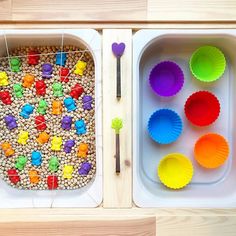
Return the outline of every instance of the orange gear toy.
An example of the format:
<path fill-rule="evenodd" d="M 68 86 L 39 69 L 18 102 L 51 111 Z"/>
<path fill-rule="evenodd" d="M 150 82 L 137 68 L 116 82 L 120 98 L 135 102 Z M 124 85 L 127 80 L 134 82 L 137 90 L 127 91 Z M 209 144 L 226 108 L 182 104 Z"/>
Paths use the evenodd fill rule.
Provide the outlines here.
<path fill-rule="evenodd" d="M 61 101 L 58 101 L 54 100 L 52 104 L 52 114 L 55 115 L 60 115 L 62 112 L 62 105 Z"/>
<path fill-rule="evenodd" d="M 1 146 L 2 150 L 3 150 L 6 157 L 12 156 L 15 152 L 12 147 L 10 143 L 6 142 L 4 142 Z"/>
<path fill-rule="evenodd" d="M 79 146 L 78 153 L 78 157 L 86 158 L 87 156 L 88 148 L 88 144 L 84 143 L 81 143 Z"/>
<path fill-rule="evenodd" d="M 29 177 L 31 185 L 32 184 L 38 184 L 40 180 L 40 175 L 39 177 L 38 171 L 34 170 L 30 170 L 29 173 Z"/>
<path fill-rule="evenodd" d="M 31 88 L 31 87 L 33 84 L 35 80 L 35 77 L 33 75 L 27 74 L 26 74 L 23 79 L 23 85 L 22 83 L 23 87 L 27 88 Z"/>

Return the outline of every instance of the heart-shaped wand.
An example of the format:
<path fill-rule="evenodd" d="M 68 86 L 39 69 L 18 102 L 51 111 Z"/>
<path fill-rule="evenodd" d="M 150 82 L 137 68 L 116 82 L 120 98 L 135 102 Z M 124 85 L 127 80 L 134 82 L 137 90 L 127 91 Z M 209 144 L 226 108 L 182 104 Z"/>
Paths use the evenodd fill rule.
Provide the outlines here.
<path fill-rule="evenodd" d="M 123 54 L 123 53 L 125 49 L 125 44 L 123 43 L 113 43 L 112 46 L 112 50 L 114 55 L 116 56 L 117 60 L 117 96 L 116 94 L 118 100 L 119 99 L 121 98 L 121 80 L 120 63 L 120 59 Z"/>
<path fill-rule="evenodd" d="M 116 161 L 116 173 L 120 173 L 120 140 L 119 136 L 120 130 L 123 126 L 123 122 L 122 119 L 118 118 L 114 118 L 112 121 L 112 123 L 111 127 L 115 130 L 116 136 L 116 155 L 115 153 Z"/>

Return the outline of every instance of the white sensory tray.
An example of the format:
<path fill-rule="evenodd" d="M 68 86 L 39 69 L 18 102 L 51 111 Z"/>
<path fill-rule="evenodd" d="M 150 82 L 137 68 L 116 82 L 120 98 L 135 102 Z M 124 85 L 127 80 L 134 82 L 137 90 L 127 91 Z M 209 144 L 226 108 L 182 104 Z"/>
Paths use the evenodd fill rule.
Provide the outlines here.
<path fill-rule="evenodd" d="M 236 42 L 236 30 L 140 30 L 133 36 L 133 162 L 134 166 L 133 175 L 133 198 L 135 203 L 140 207 L 236 207 L 236 163 L 234 150 L 235 136 L 234 128 L 236 120 L 234 113 L 235 105 L 235 91 L 236 58 L 235 54 Z M 191 74 L 189 67 L 189 60 L 193 52 L 199 47 L 204 45 L 210 45 L 218 47 L 224 53 L 227 63 L 226 69 L 224 75 L 218 81 L 211 83 L 206 83 L 196 80 Z M 157 173 L 157 167 L 160 160 L 163 156 L 175 152 L 179 152 L 187 156 L 192 161 L 194 168 L 194 175 L 192 181 L 186 188 L 176 191 L 168 189 L 160 183 Z M 200 136 L 209 132 L 213 132 L 221 134 L 228 140 L 230 148 L 230 154 L 228 159 L 224 165 L 217 169 L 203 169 L 194 159 L 193 152 L 194 144 Z M 180 92 L 175 96 L 168 98 L 163 98 L 157 97 L 151 89 L 148 81 L 150 71 L 154 65 L 163 60 L 170 60 L 175 62 L 180 66 L 184 73 L 185 79 L 184 85 Z M 206 90 L 211 92 L 217 96 L 221 106 L 221 110 L 219 118 L 211 125 L 207 127 L 197 127 L 192 125 L 187 120 L 184 113 L 184 105 L 186 100 L 192 93 L 201 90 Z M 179 139 L 174 143 L 169 145 L 159 145 L 150 138 L 147 129 L 147 123 L 150 116 L 154 111 L 163 108 L 169 108 L 174 110 L 180 115 L 183 122 L 183 132 Z"/>
<path fill-rule="evenodd" d="M 102 108 L 101 85 L 101 36 L 97 31 L 90 29 L 85 29 L 61 30 L 63 29 L 53 30 L 41 29 L 39 30 L 4 30 L 0 31 L 0 56 L 7 55 L 8 53 L 7 49 L 11 50 L 13 48 L 20 46 L 34 46 L 53 45 L 57 46 L 66 45 L 73 45 L 81 47 L 85 50 L 89 50 L 93 57 L 95 68 L 95 109 L 96 149 L 96 174 L 93 180 L 86 186 L 77 190 L 21 190 L 13 188 L 0 179 L 0 208 L 13 208 L 36 207 L 96 207 L 101 203 L 102 199 L 102 120 Z"/>

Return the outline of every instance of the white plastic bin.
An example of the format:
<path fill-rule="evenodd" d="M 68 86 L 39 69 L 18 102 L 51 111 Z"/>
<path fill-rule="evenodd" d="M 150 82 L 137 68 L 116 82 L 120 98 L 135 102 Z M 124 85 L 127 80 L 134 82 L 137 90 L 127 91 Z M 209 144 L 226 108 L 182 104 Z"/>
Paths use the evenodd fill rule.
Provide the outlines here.
<path fill-rule="evenodd" d="M 134 106 L 133 111 L 133 162 L 134 166 L 133 175 L 133 197 L 136 204 L 141 207 L 236 207 L 236 162 L 234 150 L 235 136 L 235 91 L 236 58 L 235 54 L 236 42 L 236 30 L 140 30 L 133 36 L 133 102 Z M 193 52 L 202 45 L 212 45 L 221 49 L 226 56 L 227 66 L 223 77 L 214 83 L 204 83 L 196 80 L 191 74 L 189 68 L 189 60 Z M 168 189 L 160 183 L 157 173 L 157 167 L 161 158 L 171 152 L 179 152 L 184 154 L 192 161 L 194 168 L 194 176 L 191 182 L 186 188 L 175 191 Z M 208 127 L 200 128 L 192 126 L 187 120 L 184 113 L 184 104 L 188 96 L 194 92 L 200 90 L 207 90 L 213 92 L 219 99 L 221 106 L 221 112 L 219 117 L 213 124 Z M 185 79 L 184 87 L 177 95 L 170 98 L 158 98 L 152 91 L 148 82 L 149 74 L 153 66 L 163 60 L 171 60 L 177 62 L 184 71 Z M 193 151 L 195 143 L 200 136 L 210 132 L 215 132 L 223 135 L 228 140 L 230 147 L 230 155 L 226 163 L 220 168 L 211 170 L 202 168 L 194 159 Z M 154 111 L 163 108 L 171 108 L 179 113 L 183 121 L 184 127 L 183 132 L 179 139 L 174 143 L 170 145 L 159 145 L 151 140 L 147 131 L 147 123 L 150 116 Z"/>
<path fill-rule="evenodd" d="M 13 188 L 2 180 L 0 180 L 0 208 L 14 208 L 37 207 L 97 207 L 102 201 L 102 124 L 102 108 L 101 85 L 101 35 L 96 31 L 91 29 L 71 30 L 47 30 L 42 29 L 38 30 L 10 30 L 0 31 L 0 56 L 7 56 L 7 47 L 10 51 L 13 48 L 20 46 L 25 46 L 62 45 L 71 45 L 78 46 L 84 49 L 88 49 L 91 53 L 93 57 L 95 65 L 95 106 L 96 140 L 96 177 L 86 186 L 77 190 L 51 190 L 53 191 L 45 190 L 40 191 L 38 190 L 20 190 Z"/>

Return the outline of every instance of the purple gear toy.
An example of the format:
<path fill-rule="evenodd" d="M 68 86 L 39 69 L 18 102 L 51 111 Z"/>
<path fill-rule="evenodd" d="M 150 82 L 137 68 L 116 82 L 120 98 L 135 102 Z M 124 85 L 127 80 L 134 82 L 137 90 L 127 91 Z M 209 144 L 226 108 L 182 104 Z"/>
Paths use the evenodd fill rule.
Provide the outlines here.
<path fill-rule="evenodd" d="M 86 110 L 91 110 L 92 108 L 92 96 L 86 95 L 85 96 L 84 95 L 82 99 L 83 105 L 83 109 Z"/>
<path fill-rule="evenodd" d="M 15 128 L 17 128 L 16 118 L 15 117 L 11 115 L 8 115 L 4 117 L 5 122 L 8 129 L 11 130 Z"/>
<path fill-rule="evenodd" d="M 62 129 L 66 130 L 70 130 L 71 129 L 72 121 L 72 117 L 68 116 L 64 116 L 61 122 L 61 125 Z"/>
<path fill-rule="evenodd" d="M 73 140 L 67 140 L 64 145 L 64 149 L 63 147 L 65 153 L 70 153 L 72 149 L 72 148 L 75 144 L 75 141 Z"/>
<path fill-rule="evenodd" d="M 50 63 L 44 63 L 42 66 L 42 77 L 45 78 L 51 78 L 52 76 L 53 67 L 52 66 Z"/>
<path fill-rule="evenodd" d="M 83 162 L 81 165 L 80 169 L 78 171 L 80 175 L 88 175 L 88 174 L 92 167 L 91 163 L 87 162 Z"/>

